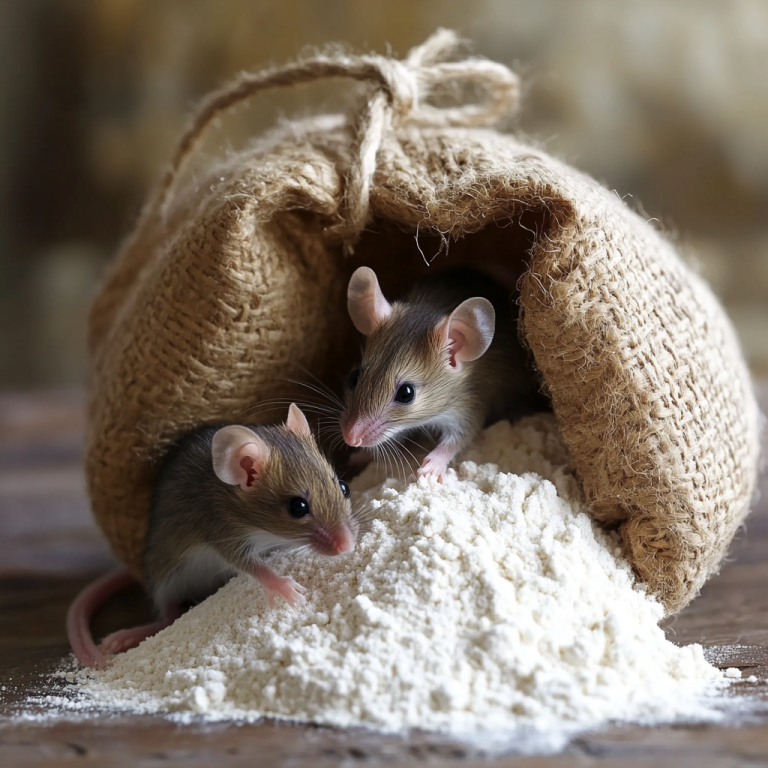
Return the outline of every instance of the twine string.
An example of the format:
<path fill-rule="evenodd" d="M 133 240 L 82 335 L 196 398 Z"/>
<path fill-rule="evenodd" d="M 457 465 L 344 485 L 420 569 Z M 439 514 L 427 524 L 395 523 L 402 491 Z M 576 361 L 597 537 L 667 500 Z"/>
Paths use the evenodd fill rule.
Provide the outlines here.
<path fill-rule="evenodd" d="M 350 117 L 357 141 L 347 174 L 340 223 L 335 228 L 349 249 L 367 221 L 370 193 L 377 166 L 377 155 L 387 132 L 402 125 L 431 126 L 446 125 L 463 127 L 492 125 L 518 105 L 519 78 L 504 65 L 474 57 L 456 61 L 446 61 L 459 47 L 460 41 L 453 31 L 440 29 L 409 53 L 404 61 L 377 55 L 320 54 L 309 59 L 253 73 L 243 73 L 227 84 L 205 97 L 190 117 L 172 153 L 170 161 L 147 208 L 165 214 L 177 180 L 214 120 L 226 111 L 267 89 L 291 86 L 327 78 L 343 77 L 371 84 L 371 89 L 362 107 Z M 428 104 L 424 101 L 439 87 L 459 84 L 474 85 L 480 96 L 477 101 L 444 108 Z"/>

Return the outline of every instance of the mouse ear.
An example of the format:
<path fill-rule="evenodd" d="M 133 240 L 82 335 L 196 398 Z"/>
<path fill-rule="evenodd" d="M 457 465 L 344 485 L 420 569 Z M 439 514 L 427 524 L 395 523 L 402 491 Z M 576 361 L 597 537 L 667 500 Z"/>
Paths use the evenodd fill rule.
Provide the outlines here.
<path fill-rule="evenodd" d="M 270 454 L 269 448 L 265 441 L 250 429 L 243 426 L 227 426 L 217 431 L 213 437 L 212 448 L 213 469 L 218 478 L 223 482 L 230 485 L 239 485 L 243 491 L 253 490 L 257 477 L 262 473 Z"/>
<path fill-rule="evenodd" d="M 292 403 L 289 408 L 288 415 L 284 426 L 292 433 L 299 435 L 311 436 L 312 434 L 307 420 L 304 414 L 296 404 Z"/>
<path fill-rule="evenodd" d="M 376 275 L 371 268 L 365 267 L 360 267 L 353 273 L 348 286 L 348 310 L 353 323 L 359 332 L 366 336 L 370 335 L 380 323 L 388 318 L 392 312 L 392 307 L 382 294 Z"/>
<path fill-rule="evenodd" d="M 491 303 L 486 298 L 476 297 L 463 301 L 438 328 L 438 332 L 443 334 L 450 351 L 450 366 L 456 370 L 460 370 L 463 363 L 472 361 L 482 356 L 487 350 L 493 339 L 495 328 L 495 312 Z"/>

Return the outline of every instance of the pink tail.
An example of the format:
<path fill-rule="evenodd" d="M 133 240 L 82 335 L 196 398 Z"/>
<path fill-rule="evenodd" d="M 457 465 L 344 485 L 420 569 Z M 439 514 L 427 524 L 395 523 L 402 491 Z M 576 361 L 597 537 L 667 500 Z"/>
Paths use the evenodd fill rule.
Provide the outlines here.
<path fill-rule="evenodd" d="M 122 568 L 110 572 L 97 579 L 82 590 L 70 605 L 67 615 L 67 633 L 72 650 L 79 661 L 85 666 L 100 669 L 107 665 L 107 658 L 95 645 L 90 628 L 90 622 L 94 613 L 113 595 L 137 583 L 134 577 Z"/>

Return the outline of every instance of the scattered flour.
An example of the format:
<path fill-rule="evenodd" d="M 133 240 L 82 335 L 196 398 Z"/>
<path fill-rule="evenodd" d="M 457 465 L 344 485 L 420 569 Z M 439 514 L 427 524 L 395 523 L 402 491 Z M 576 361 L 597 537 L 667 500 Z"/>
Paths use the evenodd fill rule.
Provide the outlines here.
<path fill-rule="evenodd" d="M 513 427 L 505 422 L 488 429 L 442 486 L 424 480 L 409 484 L 379 477 L 370 468 L 355 483 L 355 495 L 374 504 L 377 519 L 354 553 L 336 559 L 280 553 L 270 561 L 278 572 L 290 574 L 307 587 L 308 603 L 295 611 L 282 604 L 270 610 L 258 584 L 240 576 L 161 633 L 119 657 L 106 672 L 81 671 L 70 676 L 79 704 L 144 712 L 172 712 L 183 718 L 199 714 L 211 719 L 276 717 L 340 726 L 360 725 L 387 730 L 418 728 L 456 732 L 588 728 L 609 720 L 649 722 L 699 716 L 705 711 L 700 696 L 723 678 L 705 659 L 701 646 L 675 647 L 657 625 L 664 612 L 637 584 L 613 537 L 599 530 L 585 513 L 553 421 L 537 416 Z"/>

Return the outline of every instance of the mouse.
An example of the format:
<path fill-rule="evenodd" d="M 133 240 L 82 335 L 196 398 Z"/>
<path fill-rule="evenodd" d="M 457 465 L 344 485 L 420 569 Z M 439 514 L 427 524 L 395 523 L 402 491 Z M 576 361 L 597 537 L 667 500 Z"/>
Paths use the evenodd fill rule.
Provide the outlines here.
<path fill-rule="evenodd" d="M 90 634 L 90 617 L 108 597 L 136 581 L 122 568 L 99 579 L 84 590 L 70 607 L 67 624 L 70 643 L 77 659 L 86 666 L 103 668 L 112 654 L 125 651 L 170 625 L 184 610 L 209 596 L 236 574 L 249 574 L 264 588 L 271 607 L 278 597 L 294 607 L 305 601 L 304 588 L 289 576 L 279 576 L 262 558 L 269 550 L 302 548 L 332 557 L 352 551 L 365 524 L 364 514 L 351 505 L 349 485 L 339 478 L 317 444 L 305 416 L 295 403 L 291 404 L 283 426 L 205 426 L 183 437 L 167 455 L 154 488 L 143 559 L 146 588 L 161 619 L 153 624 L 114 632 L 97 648 Z"/>
<path fill-rule="evenodd" d="M 348 447 L 376 450 L 380 446 L 404 447 L 398 437 L 420 430 L 435 433 L 438 442 L 415 473 L 442 481 L 451 460 L 486 426 L 505 418 L 513 421 L 525 415 L 551 408 L 548 398 L 539 390 L 527 353 L 518 339 L 517 324 L 518 308 L 507 289 L 488 274 L 470 267 L 455 268 L 419 279 L 402 299 L 390 303 L 384 296 L 374 270 L 364 266 L 354 271 L 348 285 L 347 306 L 353 325 L 365 338 L 361 361 L 349 374 L 344 393 L 344 406 L 340 415 L 341 432 Z"/>

